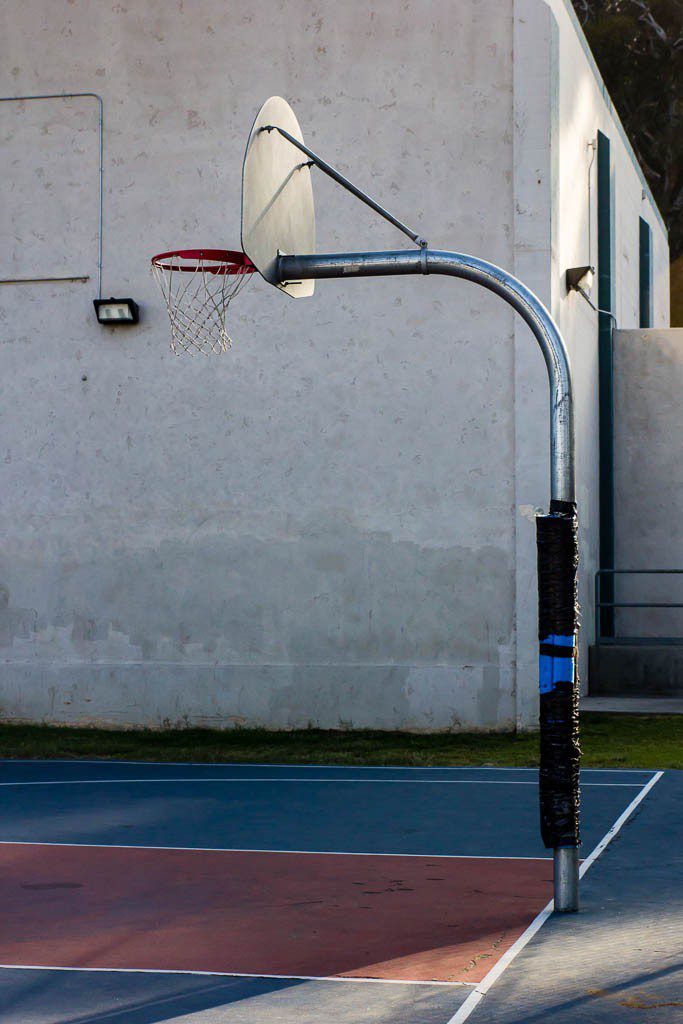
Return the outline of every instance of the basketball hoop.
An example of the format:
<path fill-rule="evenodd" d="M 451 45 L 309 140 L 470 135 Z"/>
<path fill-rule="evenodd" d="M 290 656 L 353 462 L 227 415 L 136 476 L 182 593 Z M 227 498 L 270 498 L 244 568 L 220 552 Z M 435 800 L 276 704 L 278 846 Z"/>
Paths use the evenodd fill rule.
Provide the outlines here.
<path fill-rule="evenodd" d="M 160 253 L 151 259 L 152 269 L 166 303 L 171 324 L 171 349 L 175 354 L 200 352 L 206 354 L 224 352 L 231 346 L 231 339 L 226 330 L 226 317 L 229 304 L 256 269 L 244 252 L 216 249 L 189 249 Z"/>

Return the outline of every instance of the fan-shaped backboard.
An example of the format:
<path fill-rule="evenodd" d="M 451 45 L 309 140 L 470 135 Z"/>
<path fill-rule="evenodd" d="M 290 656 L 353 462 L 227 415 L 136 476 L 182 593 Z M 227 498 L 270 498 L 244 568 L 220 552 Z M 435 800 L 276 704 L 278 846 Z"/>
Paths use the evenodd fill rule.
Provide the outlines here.
<path fill-rule="evenodd" d="M 264 278 L 294 297 L 311 296 L 314 291 L 314 280 L 279 282 L 277 275 L 277 255 L 312 254 L 315 250 L 315 220 L 311 176 L 305 155 L 278 132 L 263 130 L 268 126 L 279 126 L 303 143 L 303 137 L 297 119 L 288 103 L 277 95 L 267 100 L 257 115 L 248 140 L 243 167 L 242 194 L 242 248 Z"/>

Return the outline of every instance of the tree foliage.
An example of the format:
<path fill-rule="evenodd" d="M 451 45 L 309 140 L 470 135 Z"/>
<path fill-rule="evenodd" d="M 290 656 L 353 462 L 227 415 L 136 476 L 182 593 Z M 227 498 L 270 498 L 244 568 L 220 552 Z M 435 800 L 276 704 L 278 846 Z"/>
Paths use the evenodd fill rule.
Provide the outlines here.
<path fill-rule="evenodd" d="M 608 89 L 660 208 L 669 228 L 672 261 L 683 254 L 683 0 L 572 0 Z"/>

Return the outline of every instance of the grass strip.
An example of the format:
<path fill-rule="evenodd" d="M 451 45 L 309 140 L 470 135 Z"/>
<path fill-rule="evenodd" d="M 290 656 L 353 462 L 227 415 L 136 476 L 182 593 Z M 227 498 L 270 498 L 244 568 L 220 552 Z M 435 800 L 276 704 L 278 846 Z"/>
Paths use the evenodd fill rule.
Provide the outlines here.
<path fill-rule="evenodd" d="M 423 734 L 368 730 L 324 730 L 312 729 L 274 732 L 256 729 L 212 730 L 208 729 L 126 730 L 8 724 L 0 725 L 0 758 L 53 759 L 99 758 L 138 761 L 170 761 L 371 765 L 445 766 L 450 765 L 493 766 L 535 766 L 538 761 L 538 735 L 534 733 L 437 733 Z M 683 715 L 624 715 L 592 712 L 582 715 L 581 737 L 584 767 L 608 768 L 683 769 Z"/>

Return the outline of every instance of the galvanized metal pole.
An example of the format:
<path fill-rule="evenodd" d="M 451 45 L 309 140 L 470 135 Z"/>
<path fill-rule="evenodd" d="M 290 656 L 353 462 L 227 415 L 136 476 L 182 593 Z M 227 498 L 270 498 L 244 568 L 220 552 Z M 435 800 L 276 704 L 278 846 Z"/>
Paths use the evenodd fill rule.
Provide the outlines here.
<path fill-rule="evenodd" d="M 571 372 L 567 350 L 561 335 L 550 314 L 541 302 L 524 284 L 502 269 L 479 258 L 463 254 L 423 248 L 419 251 L 394 251 L 316 255 L 279 256 L 278 269 L 280 282 L 313 279 L 424 274 L 441 274 L 469 280 L 497 294 L 518 312 L 529 326 L 541 349 L 546 365 L 550 387 L 550 499 L 566 502 L 575 502 L 575 450 Z M 579 893 L 579 860 L 577 847 L 563 846 L 554 849 L 554 904 L 556 912 L 578 911 Z"/>

